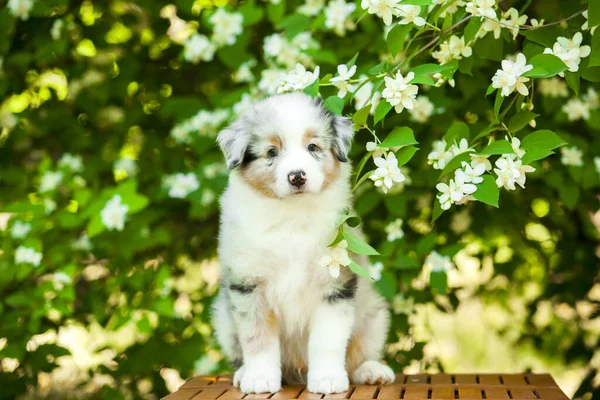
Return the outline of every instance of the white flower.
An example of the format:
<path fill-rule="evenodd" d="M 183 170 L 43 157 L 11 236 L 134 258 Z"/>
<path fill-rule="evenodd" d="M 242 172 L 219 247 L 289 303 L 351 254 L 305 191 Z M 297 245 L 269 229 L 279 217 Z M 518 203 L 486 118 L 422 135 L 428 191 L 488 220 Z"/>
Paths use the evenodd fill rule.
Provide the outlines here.
<path fill-rule="evenodd" d="M 450 224 L 450 228 L 454 233 L 459 234 L 463 233 L 468 230 L 473 220 L 469 213 L 468 209 L 465 208 L 461 211 L 456 213 L 452 216 Z"/>
<path fill-rule="evenodd" d="M 210 21 L 213 25 L 213 33 L 212 40 L 214 44 L 218 46 L 231 45 L 235 44 L 237 36 L 242 33 L 243 29 L 242 22 L 243 24 L 243 14 L 235 12 L 231 13 L 227 12 L 224 8 L 220 8 L 210 17 Z"/>
<path fill-rule="evenodd" d="M 52 213 L 52 212 L 56 210 L 57 206 L 56 202 L 50 198 L 44 198 L 43 201 L 45 214 L 48 215 Z M 74 177 L 74 182 L 76 182 L 76 177 L 78 176 Z"/>
<path fill-rule="evenodd" d="M 516 157 L 520 159 L 521 158 L 525 155 L 526 151 L 520 148 L 521 142 L 518 138 L 514 137 L 513 137 L 510 141 L 508 137 L 505 137 L 506 140 L 510 142 L 512 149 L 515 154 L 515 155 L 509 154 L 507 156 L 514 159 L 516 155 Z"/>
<path fill-rule="evenodd" d="M 59 19 L 55 20 L 51 28 L 50 32 L 53 39 L 54 40 L 59 40 L 61 36 L 61 32 L 64 25 L 64 21 L 62 19 Z"/>
<path fill-rule="evenodd" d="M 495 40 L 500 38 L 502 25 L 497 19 L 485 19 L 482 24 L 480 30 L 477 35 L 478 38 L 484 38 L 488 32 L 493 32 Z"/>
<path fill-rule="evenodd" d="M 361 0 L 361 8 L 368 10 L 368 14 L 375 14 L 384 20 L 385 25 L 390 25 L 392 21 L 392 17 L 398 14 L 398 4 L 401 0 Z"/>
<path fill-rule="evenodd" d="M 348 82 L 356 72 L 357 67 L 354 64 L 350 69 L 344 64 L 340 64 L 337 68 L 338 75 L 330 79 L 330 81 L 338 90 L 338 97 L 344 98 L 348 91 L 353 92 L 356 87 Z"/>
<path fill-rule="evenodd" d="M 482 175 L 486 172 L 486 167 L 485 163 L 480 163 L 473 167 L 466 162 L 462 162 L 462 166 L 463 170 L 464 178 L 466 182 L 470 182 L 476 184 L 483 182 Z"/>
<path fill-rule="evenodd" d="M 470 148 L 469 147 L 467 139 L 463 138 L 458 142 L 460 143 L 456 144 L 456 142 L 450 147 L 449 151 L 455 156 L 467 152 L 473 152 L 474 150 Z"/>
<path fill-rule="evenodd" d="M 548 48 L 544 49 L 544 53 L 553 54 L 562 60 L 567 65 L 569 72 L 577 72 L 582 58 L 585 58 L 589 56 L 591 52 L 590 46 L 580 46 L 583 39 L 581 32 L 577 32 L 571 40 L 564 37 L 558 37 L 557 40 L 552 49 Z M 564 76 L 564 73 L 560 73 L 559 76 Z"/>
<path fill-rule="evenodd" d="M 91 241 L 85 232 L 80 236 L 80 237 L 72 242 L 71 247 L 75 250 L 85 251 L 89 251 L 92 249 L 92 245 Z"/>
<path fill-rule="evenodd" d="M 402 229 L 403 219 L 399 218 L 388 224 L 385 228 L 385 230 L 387 234 L 387 239 L 390 243 L 396 240 L 404 237 L 404 233 Z"/>
<path fill-rule="evenodd" d="M 235 115 L 240 115 L 253 106 L 254 102 L 251 95 L 247 93 L 243 93 L 242 97 L 233 107 L 233 111 Z"/>
<path fill-rule="evenodd" d="M 457 188 L 454 180 L 451 178 L 448 184 L 443 183 L 439 183 L 436 185 L 436 189 L 441 192 L 435 197 L 437 197 L 443 210 L 448 210 L 451 206 L 454 201 L 460 201 L 465 195 Z M 459 200 L 453 200 L 457 198 Z"/>
<path fill-rule="evenodd" d="M 139 169 L 135 160 L 128 158 L 122 158 L 114 161 L 113 169 L 116 174 L 121 174 L 127 177 L 135 177 L 137 174 Z"/>
<path fill-rule="evenodd" d="M 255 79 L 251 69 L 253 67 L 257 64 L 256 60 L 252 59 L 243 63 L 232 75 L 232 80 L 237 83 L 251 82 Z"/>
<path fill-rule="evenodd" d="M 209 205 L 214 202 L 216 198 L 216 194 L 211 190 L 210 189 L 206 189 L 202 194 L 201 200 L 201 204 L 205 206 Z"/>
<path fill-rule="evenodd" d="M 123 231 L 125 222 L 125 218 L 129 209 L 129 206 L 125 204 L 122 204 L 122 199 L 120 195 L 114 195 L 105 205 L 100 214 L 101 216 L 102 222 L 108 230 L 114 230 Z"/>
<path fill-rule="evenodd" d="M 320 68 L 315 66 L 314 72 L 307 71 L 303 65 L 298 63 L 295 68 L 286 75 L 280 85 L 278 89 L 278 93 L 282 93 L 297 90 L 301 90 L 309 86 L 317 80 L 319 76 Z"/>
<path fill-rule="evenodd" d="M 493 19 L 497 18 L 496 17 L 496 13 L 494 9 L 496 2 L 495 0 L 474 0 L 466 3 L 466 11 L 476 17 L 485 17 Z"/>
<path fill-rule="evenodd" d="M 571 98 L 562 106 L 562 110 L 567 116 L 570 121 L 575 121 L 581 119 L 588 120 L 590 117 L 590 103 L 582 100 L 578 98 Z"/>
<path fill-rule="evenodd" d="M 42 253 L 38 252 L 34 249 L 29 247 L 19 246 L 15 252 L 15 264 L 30 264 L 36 267 L 39 266 L 43 256 Z"/>
<path fill-rule="evenodd" d="M 54 190 L 61 182 L 63 178 L 63 173 L 59 171 L 54 172 L 48 171 L 44 173 L 41 179 L 39 189 L 40 193 L 48 192 Z"/>
<path fill-rule="evenodd" d="M 478 166 L 482 165 L 485 170 L 488 171 L 492 169 L 492 166 L 490 161 L 489 160 L 489 155 L 470 154 L 471 160 L 471 167 L 476 168 L 481 168 Z"/>
<path fill-rule="evenodd" d="M 441 64 L 447 63 L 453 59 L 461 60 L 464 57 L 470 57 L 472 54 L 472 48 L 465 44 L 464 37 L 452 36 L 451 35 L 450 39 L 445 41 L 440 45 L 440 49 L 437 51 L 432 53 L 432 56 Z"/>
<path fill-rule="evenodd" d="M 398 166 L 398 162 L 394 153 L 389 151 L 385 158 L 381 157 L 374 158 L 374 162 L 378 168 L 369 177 L 369 179 L 373 180 L 376 187 L 380 187 L 385 194 L 393 186 L 394 182 L 403 182 L 405 178 Z"/>
<path fill-rule="evenodd" d="M 454 268 L 455 266 L 451 260 L 449 256 L 443 256 L 435 251 L 431 251 L 425 260 L 424 267 L 434 272 L 447 272 Z"/>
<path fill-rule="evenodd" d="M 325 0 L 306 0 L 305 3 L 297 8 L 297 12 L 304 15 L 309 16 L 314 16 L 318 15 L 324 6 Z"/>
<path fill-rule="evenodd" d="M 281 83 L 286 77 L 285 71 L 278 69 L 266 69 L 261 72 L 261 79 L 258 84 L 258 88 L 263 92 L 269 95 L 272 95 L 276 93 Z"/>
<path fill-rule="evenodd" d="M 409 83 L 414 77 L 414 73 L 410 72 L 404 78 L 399 71 L 394 78 L 386 77 L 384 78 L 385 84 L 385 88 L 382 93 L 382 97 L 389 103 L 394 106 L 397 113 L 401 113 L 405 107 L 410 110 L 414 108 L 415 100 L 418 90 L 418 86 Z"/>
<path fill-rule="evenodd" d="M 82 157 L 78 155 L 73 155 L 69 153 L 65 153 L 58 162 L 58 167 L 65 167 L 69 169 L 73 172 L 80 172 L 83 170 L 83 166 Z"/>
<path fill-rule="evenodd" d="M 351 13 L 355 10 L 356 6 L 354 3 L 347 3 L 343 0 L 331 0 L 325 9 L 325 18 L 326 16 L 325 25 L 326 27 L 333 30 L 338 36 L 345 36 L 347 30 L 355 30 L 355 25 L 350 17 Z"/>
<path fill-rule="evenodd" d="M 544 26 L 544 19 L 542 19 L 539 21 L 536 19 L 532 18 L 530 21 L 531 26 L 536 28 L 539 27 Z"/>
<path fill-rule="evenodd" d="M 373 152 L 373 157 L 376 158 L 381 157 L 388 149 L 378 147 L 376 142 L 372 141 L 368 141 L 366 145 L 366 150 L 369 152 Z"/>
<path fill-rule="evenodd" d="M 495 163 L 498 168 L 494 168 L 494 171 L 498 176 L 496 183 L 499 188 L 503 187 L 509 190 L 516 190 L 515 184 L 520 176 L 521 174 L 519 168 L 521 161 L 519 160 L 515 161 L 507 156 L 502 156 Z"/>
<path fill-rule="evenodd" d="M 294 47 L 296 47 L 302 50 L 306 50 L 311 49 L 318 48 L 320 47 L 319 42 L 315 40 L 312 36 L 310 32 L 300 32 L 292 39 L 291 44 Z"/>
<path fill-rule="evenodd" d="M 169 188 L 168 195 L 172 198 L 185 198 L 189 194 L 197 190 L 200 185 L 198 179 L 194 173 L 191 172 L 186 174 L 179 173 L 166 177 L 164 184 L 166 186 Z"/>
<path fill-rule="evenodd" d="M 589 28 L 589 20 L 588 18 L 589 14 L 589 10 L 586 10 L 581 14 L 585 17 L 586 21 L 582 26 L 581 29 L 585 31 L 586 31 L 591 28 Z M 595 26 L 590 29 L 590 34 L 593 35 L 594 35 L 595 31 L 598 27 L 598 25 Z"/>
<path fill-rule="evenodd" d="M 536 81 L 536 86 L 538 91 L 544 95 L 550 97 L 556 98 L 563 97 L 569 97 L 569 92 L 568 87 L 565 81 L 557 77 L 550 77 L 552 78 L 543 79 Z"/>
<path fill-rule="evenodd" d="M 25 237 L 30 231 L 31 230 L 31 226 L 29 223 L 25 223 L 20 221 L 17 221 L 12 225 L 11 230 L 11 237 L 17 239 L 21 239 Z"/>
<path fill-rule="evenodd" d="M 272 57 L 276 57 L 282 50 L 285 44 L 285 42 L 282 35 L 276 33 L 269 36 L 266 36 L 263 41 L 263 49 L 266 54 Z"/>
<path fill-rule="evenodd" d="M 527 23 L 528 16 L 523 14 L 524 15 L 519 16 L 517 9 L 511 7 L 511 8 L 504 13 L 502 18 L 500 22 L 511 32 L 513 36 L 513 40 L 516 39 L 519 32 L 519 27 Z"/>
<path fill-rule="evenodd" d="M 479 171 L 470 171 L 471 175 L 467 175 L 462 169 L 457 169 L 455 172 L 455 177 L 454 179 L 456 192 L 460 192 L 461 194 L 459 197 L 458 193 L 452 193 L 451 197 L 454 202 L 460 202 L 466 196 L 473 194 L 477 190 L 477 186 L 471 182 L 472 176 L 475 175 L 475 180 L 481 179 L 475 173 Z"/>
<path fill-rule="evenodd" d="M 392 307 L 394 314 L 402 314 L 411 315 L 414 310 L 414 297 L 407 298 L 403 297 L 405 296 L 401 293 L 394 297 Z"/>
<path fill-rule="evenodd" d="M 520 188 L 525 188 L 526 178 L 526 173 L 530 173 L 535 171 L 535 168 L 532 167 L 528 165 L 522 165 L 522 161 L 518 159 L 515 163 L 515 164 L 519 172 L 519 176 L 517 177 L 516 182 L 522 187 Z"/>
<path fill-rule="evenodd" d="M 376 281 L 377 281 L 381 280 L 383 267 L 384 267 L 382 262 L 375 262 L 369 269 L 369 273 L 372 278 Z"/>
<path fill-rule="evenodd" d="M 411 23 L 419 27 L 424 26 L 426 22 L 425 19 L 419 16 L 421 12 L 421 7 L 416 5 L 399 5 L 397 9 L 398 11 L 398 15 L 403 18 L 397 23 L 401 25 L 405 25 Z"/>
<path fill-rule="evenodd" d="M 411 119 L 417 122 L 423 123 L 427 122 L 430 117 L 434 112 L 435 108 L 434 104 L 430 101 L 427 96 L 418 95 L 416 98 L 414 109 L 410 110 Z"/>
<path fill-rule="evenodd" d="M 525 56 L 521 53 L 519 53 L 516 58 L 515 62 L 507 59 L 502 61 L 502 69 L 497 71 L 492 80 L 492 85 L 494 88 L 501 89 L 502 96 L 508 96 L 516 90 L 521 94 L 525 96 L 529 94 L 528 90 L 524 83 L 529 82 L 529 78 L 520 76 L 534 67 L 531 65 L 527 65 Z"/>
<path fill-rule="evenodd" d="M 594 109 L 600 107 L 600 98 L 598 94 L 593 87 L 589 87 L 587 93 L 582 96 L 584 101 L 586 101 L 589 105 L 591 109 Z"/>
<path fill-rule="evenodd" d="M 446 149 L 447 144 L 446 141 L 442 139 L 443 140 L 433 141 L 433 147 L 432 152 L 429 153 L 428 158 L 428 163 L 433 166 L 434 169 L 444 169 L 448 162 L 450 162 L 454 156 L 453 152 L 449 150 L 447 152 Z"/>
<path fill-rule="evenodd" d="M 185 42 L 184 47 L 184 59 L 195 64 L 199 63 L 201 61 L 206 61 L 208 62 L 213 60 L 216 49 L 215 45 L 212 43 L 210 41 L 206 36 L 195 33 Z"/>
<path fill-rule="evenodd" d="M 25 21 L 29 19 L 29 13 L 33 6 L 34 0 L 8 0 L 7 7 L 12 15 Z"/>
<path fill-rule="evenodd" d="M 340 266 L 348 266 L 351 262 L 351 260 L 346 249 L 348 245 L 346 240 L 339 241 L 339 243 L 329 250 L 329 254 L 321 258 L 319 262 L 320 266 L 329 268 L 330 274 L 335 278 L 339 277 L 340 273 Z"/>
<path fill-rule="evenodd" d="M 597 173 L 600 174 L 600 157 L 594 157 L 594 162 L 596 170 Z"/>
<path fill-rule="evenodd" d="M 561 162 L 563 165 L 574 166 L 580 167 L 583 166 L 583 152 L 575 146 L 570 147 L 572 148 L 562 147 L 561 150 Z"/>
<path fill-rule="evenodd" d="M 370 113 L 372 116 L 375 112 L 376 108 L 381 100 L 381 93 L 378 91 L 371 95 L 373 88 L 373 83 L 369 81 L 365 83 L 354 93 L 355 109 L 358 110 L 364 107 L 370 103 L 371 105 Z M 365 75 L 361 75 L 358 79 L 363 80 L 368 77 Z"/>

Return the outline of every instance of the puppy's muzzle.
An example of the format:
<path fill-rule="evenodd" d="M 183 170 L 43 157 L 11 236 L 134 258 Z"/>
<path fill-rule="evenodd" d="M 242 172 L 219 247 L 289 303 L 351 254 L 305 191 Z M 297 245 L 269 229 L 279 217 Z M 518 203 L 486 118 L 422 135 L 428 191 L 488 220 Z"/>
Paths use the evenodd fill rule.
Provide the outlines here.
<path fill-rule="evenodd" d="M 288 180 L 291 185 L 294 186 L 299 189 L 303 186 L 305 185 L 307 178 L 306 180 L 306 175 L 304 171 L 300 170 L 298 171 L 294 171 L 288 174 Z"/>

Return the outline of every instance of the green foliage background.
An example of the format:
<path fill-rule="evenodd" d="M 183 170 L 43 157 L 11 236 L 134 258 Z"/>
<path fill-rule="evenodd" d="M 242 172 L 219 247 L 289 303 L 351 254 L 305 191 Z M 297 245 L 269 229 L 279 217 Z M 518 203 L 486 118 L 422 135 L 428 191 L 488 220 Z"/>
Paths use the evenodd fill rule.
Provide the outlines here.
<path fill-rule="evenodd" d="M 291 38 L 308 30 L 321 46 L 309 54 L 325 76 L 358 54 L 359 74 L 376 67 L 385 72 L 430 39 L 405 43 L 397 29 L 386 43 L 380 18 L 365 14 L 354 31 L 341 38 L 325 27 L 323 14 L 311 18 L 294 13 L 300 2 L 292 0 L 277 5 L 250 0 L 227 6 L 244 14 L 244 31 L 235 44 L 218 50 L 214 61 L 195 64 L 183 60 L 183 47 L 168 36 L 169 20 L 160 16 L 165 3 L 156 0 L 102 1 L 37 0 L 27 20 L 18 20 L 0 0 L 0 115 L 7 110 L 18 119 L 14 128 L 0 118 L 0 212 L 12 215 L 0 239 L 0 398 L 13 398 L 28 391 L 39 397 L 150 398 L 167 394 L 165 369 L 177 370 L 183 378 L 199 373 L 227 371 L 211 332 L 209 306 L 218 285 L 215 261 L 218 209 L 215 199 L 228 181 L 221 155 L 214 143 L 214 132 L 195 136 L 190 144 L 177 143 L 169 133 L 173 127 L 202 110 L 229 109 L 256 84 L 234 82 L 230 75 L 251 56 L 258 61 L 252 72 L 258 77 L 264 68 L 263 37 L 279 31 Z M 463 122 L 472 141 L 494 121 L 494 96 L 485 96 L 490 80 L 506 56 L 522 50 L 530 59 L 561 36 L 572 37 L 586 20 L 580 15 L 559 25 L 521 34 L 514 42 L 506 32 L 496 41 L 491 34 L 475 43 L 473 56 L 459 61 L 455 87 L 420 87 L 439 110 L 425 124 L 412 121 L 407 112 L 388 114 L 383 124 L 368 122 L 382 139 L 396 126 L 411 126 L 420 149 L 407 164 L 412 182 L 400 192 L 383 195 L 368 180 L 356 190 L 356 207 L 372 246 L 379 250 L 385 267 L 377 288 L 395 305 L 388 360 L 395 370 L 425 371 L 464 370 L 474 366 L 444 360 L 444 348 L 433 346 L 427 324 L 445 323 L 442 315 L 457 316 L 461 306 L 477 298 L 491 318 L 505 316 L 488 329 L 511 347 L 525 350 L 531 357 L 512 368 L 537 370 L 548 361 L 559 371 L 575 370 L 576 396 L 588 399 L 599 397 L 600 337 L 600 293 L 598 191 L 600 180 L 592 159 L 600 154 L 600 109 L 593 110 L 589 119 L 571 122 L 561 110 L 565 99 L 534 95 L 537 130 L 549 129 L 584 151 L 584 167 L 564 166 L 557 155 L 537 162 L 524 190 L 500 193 L 500 209 L 478 202 L 450 209 L 431 225 L 439 172 L 426 165 L 432 141 L 443 138 L 454 122 Z M 539 20 L 557 21 L 588 7 L 587 2 L 550 0 L 504 1 L 499 6 L 505 10 L 512 6 Z M 587 32 L 583 43 L 592 44 L 592 57 L 583 60 L 578 73 L 566 76 L 572 89 L 580 93 L 599 85 L 600 67 L 587 65 L 599 56 L 598 33 L 592 38 Z M 104 230 L 98 213 L 114 194 L 120 194 L 130 210 L 123 232 Z M 216 5 L 206 2 L 176 0 L 177 15 L 201 31 L 211 32 L 207 20 Z M 163 184 L 165 176 L 180 172 L 194 172 L 201 187 L 182 200 L 170 198 Z M 456 274 L 425 276 L 421 266 L 431 250 L 456 258 Z M 44 253 L 41 265 L 15 264 L 15 250 L 23 245 Z M 44 172 L 62 170 L 64 177 L 56 189 L 41 194 L 39 187 Z M 372 135 L 365 129 L 359 131 L 350 157 L 358 164 Z M 83 157 L 83 170 L 78 175 L 57 163 L 66 152 Z M 384 227 L 399 217 L 403 219 L 404 238 L 388 243 Z M 9 234 L 16 220 L 30 223 L 31 231 L 22 239 Z M 56 385 L 60 369 L 79 372 L 69 386 Z M 120 171 L 114 163 L 123 158 L 136 160 L 137 173 Z M 92 249 L 80 250 L 72 245 L 86 230 L 91 239 Z M 98 358 L 84 361 L 72 349 L 76 343 Z M 403 68 L 434 62 L 426 51 Z M 65 21 L 59 39 L 49 34 L 57 18 Z M 337 92 L 323 81 L 320 94 L 327 99 Z M 348 97 L 342 113 L 350 115 L 356 110 Z M 521 109 L 507 107 L 506 122 Z M 482 137 L 504 139 L 502 130 Z M 355 22 L 362 14 L 359 2 L 352 16 Z M 522 137 L 535 130 L 526 126 L 516 135 Z M 465 347 L 465 359 L 483 357 L 473 353 Z M 425 322 L 421 317 L 429 312 L 439 316 Z M 466 14 L 458 12 L 449 23 L 457 22 Z M 84 335 L 54 337 L 68 331 Z M 494 370 L 492 360 L 480 368 Z"/>

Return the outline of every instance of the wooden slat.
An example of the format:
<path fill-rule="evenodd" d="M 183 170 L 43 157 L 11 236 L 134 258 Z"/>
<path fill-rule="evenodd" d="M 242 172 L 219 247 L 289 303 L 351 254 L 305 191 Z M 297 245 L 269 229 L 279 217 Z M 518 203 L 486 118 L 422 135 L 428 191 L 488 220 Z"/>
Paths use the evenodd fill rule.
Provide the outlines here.
<path fill-rule="evenodd" d="M 486 398 L 489 400 L 505 399 L 509 399 L 508 393 L 506 389 L 504 388 L 486 388 L 484 389 L 486 396 Z"/>
<path fill-rule="evenodd" d="M 409 400 L 417 400 L 428 399 L 428 391 L 429 391 L 428 387 L 424 386 L 412 386 L 408 385 L 406 388 L 406 393 L 405 391 L 404 399 Z"/>
<path fill-rule="evenodd" d="M 228 389 L 224 388 L 205 388 L 207 389 L 202 389 L 196 396 L 192 397 L 192 400 L 214 400 L 216 399 L 224 393 Z"/>
<path fill-rule="evenodd" d="M 500 382 L 499 375 L 493 374 L 480 374 L 479 377 L 480 384 L 485 385 L 498 385 L 502 384 Z"/>
<path fill-rule="evenodd" d="M 216 378 L 206 377 L 194 377 L 185 382 L 180 388 L 180 390 L 182 389 L 201 388 L 214 384 Z"/>
<path fill-rule="evenodd" d="M 304 389 L 298 398 L 301 399 L 310 399 L 308 400 L 322 399 L 323 395 L 321 394 L 317 394 L 309 392 L 305 387 Z"/>
<path fill-rule="evenodd" d="M 303 386 L 284 386 L 281 391 L 275 393 L 271 399 L 279 400 L 290 399 L 297 399 L 304 388 Z"/>
<path fill-rule="evenodd" d="M 248 394 L 245 398 L 244 396 L 244 400 L 254 400 L 267 399 L 272 396 L 272 393 L 261 393 L 259 394 Z"/>
<path fill-rule="evenodd" d="M 323 397 L 325 399 L 344 399 L 349 398 L 351 393 L 355 390 L 355 386 L 350 386 L 348 390 L 348 391 L 340 393 L 334 393 L 328 394 Z"/>
<path fill-rule="evenodd" d="M 406 379 L 407 379 L 407 375 L 401 374 L 396 374 L 396 378 L 395 379 L 394 384 L 401 384 L 405 383 Z"/>
<path fill-rule="evenodd" d="M 530 384 L 537 386 L 557 386 L 556 382 L 554 380 L 550 375 L 546 374 L 526 374 L 527 379 L 529 380 Z"/>
<path fill-rule="evenodd" d="M 243 399 L 246 395 L 246 394 L 235 388 L 230 388 L 232 389 L 227 390 L 223 395 L 218 398 L 218 400 L 238 400 Z"/>
<path fill-rule="evenodd" d="M 395 385 L 386 385 L 381 387 L 377 399 L 386 400 L 396 399 L 400 399 L 400 396 L 403 389 L 403 387 L 399 385 L 393 384 Z"/>
<path fill-rule="evenodd" d="M 531 389 L 530 389 L 514 388 L 516 389 L 511 389 L 510 392 L 512 394 L 512 398 L 516 400 L 537 399 L 537 397 Z"/>
<path fill-rule="evenodd" d="M 188 400 L 195 396 L 200 390 L 201 389 L 181 389 L 176 392 L 172 393 L 167 396 L 162 399 L 164 400 Z"/>
<path fill-rule="evenodd" d="M 369 399 L 373 399 L 377 388 L 376 386 L 364 385 L 359 385 L 361 386 L 356 386 L 355 390 L 351 393 L 350 399 L 357 399 L 362 400 Z"/>
<path fill-rule="evenodd" d="M 525 380 L 523 375 L 519 375 L 511 374 L 509 375 L 501 375 L 503 381 L 505 385 L 512 386 L 518 386 L 527 385 L 527 383 Z"/>
<path fill-rule="evenodd" d="M 407 377 L 406 384 L 424 383 L 428 383 L 429 379 L 430 379 L 429 375 L 423 374 L 420 374 L 416 375 L 408 375 Z"/>
<path fill-rule="evenodd" d="M 477 383 L 477 379 L 476 375 L 466 374 L 461 374 L 459 375 L 455 375 L 455 380 L 457 384 L 475 384 Z"/>
<path fill-rule="evenodd" d="M 482 396 L 481 389 L 477 388 L 467 387 L 463 387 L 459 386 L 458 389 L 459 395 L 459 399 L 482 399 Z"/>
<path fill-rule="evenodd" d="M 449 387 L 438 387 L 434 386 L 432 389 L 432 394 L 431 398 L 434 399 L 453 399 L 455 398 L 454 393 L 454 389 Z"/>
<path fill-rule="evenodd" d="M 431 376 L 431 383 L 434 384 L 452 384 L 452 376 L 449 374 L 437 374 Z"/>
<path fill-rule="evenodd" d="M 557 387 L 555 388 L 536 388 L 535 390 L 540 396 L 542 400 L 568 400 L 567 396 Z"/>

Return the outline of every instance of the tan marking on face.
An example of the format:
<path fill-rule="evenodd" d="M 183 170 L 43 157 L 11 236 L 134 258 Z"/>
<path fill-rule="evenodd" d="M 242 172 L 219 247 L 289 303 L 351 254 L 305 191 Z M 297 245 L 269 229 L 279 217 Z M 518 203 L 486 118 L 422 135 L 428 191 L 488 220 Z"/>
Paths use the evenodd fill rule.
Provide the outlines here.
<path fill-rule="evenodd" d="M 268 136 L 267 140 L 270 144 L 279 150 L 282 148 L 282 142 L 279 136 L 277 135 L 273 135 L 269 137 Z"/>
<path fill-rule="evenodd" d="M 247 165 L 240 170 L 241 175 L 246 182 L 253 188 L 266 197 L 273 198 L 277 198 L 277 196 L 272 189 L 275 182 L 275 178 L 272 173 L 266 170 L 262 169 L 254 162 Z"/>
<path fill-rule="evenodd" d="M 306 148 L 313 138 L 317 136 L 315 132 L 311 129 L 307 129 L 303 136 L 302 141 L 303 144 Z"/>
<path fill-rule="evenodd" d="M 360 331 L 350 338 L 347 348 L 346 355 L 346 366 L 349 373 L 350 374 L 360 366 L 364 361 L 364 357 L 362 349 L 362 345 L 363 335 Z"/>
<path fill-rule="evenodd" d="M 332 150 L 325 154 L 327 154 L 323 162 L 325 178 L 322 186 L 322 190 L 324 190 L 332 184 L 339 177 L 340 173 L 341 165 L 340 167 L 340 162 L 334 154 Z"/>

